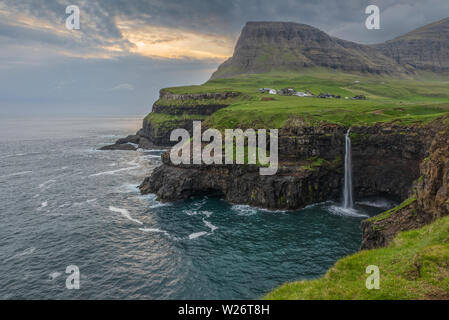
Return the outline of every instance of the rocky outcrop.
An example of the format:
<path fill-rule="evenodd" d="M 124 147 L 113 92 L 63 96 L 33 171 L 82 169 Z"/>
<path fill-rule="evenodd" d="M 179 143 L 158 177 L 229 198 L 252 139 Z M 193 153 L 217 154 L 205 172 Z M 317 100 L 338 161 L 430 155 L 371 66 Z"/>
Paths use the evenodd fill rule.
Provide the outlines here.
<path fill-rule="evenodd" d="M 215 103 L 217 104 L 185 105 L 166 105 L 158 103 L 153 105 L 153 111 L 151 112 L 157 113 L 166 114 L 170 115 L 181 116 L 185 114 L 190 114 L 197 115 L 206 116 L 210 115 L 219 110 L 228 106 L 228 104 L 223 104 Z"/>
<path fill-rule="evenodd" d="M 214 195 L 222 196 L 231 203 L 244 204 L 271 209 L 295 209 L 310 204 L 338 197 L 339 187 L 342 174 L 340 166 L 331 163 L 316 169 L 298 166 L 283 166 L 275 176 L 261 176 L 257 165 L 209 165 L 175 166 L 170 162 L 169 153 L 164 153 L 163 158 L 164 165 L 155 169 L 150 177 L 146 178 L 140 187 L 141 193 L 156 193 L 161 201 L 175 201 L 189 198 L 193 196 Z"/>
<path fill-rule="evenodd" d="M 139 130 L 135 135 L 130 135 L 125 138 L 118 139 L 114 144 L 101 147 L 99 150 L 119 150 L 134 151 L 139 148 L 144 149 L 148 149 L 157 148 L 160 146 L 155 145 L 148 140 L 144 135 L 143 130 Z"/>
<path fill-rule="evenodd" d="M 298 121 L 293 120 L 279 131 L 279 154 L 280 168 L 275 176 L 260 176 L 257 167 L 247 166 L 202 165 L 180 166 L 173 165 L 165 153 L 163 165 L 155 170 L 149 178 L 142 184 L 141 189 L 143 193 L 156 193 L 161 200 L 166 201 L 180 200 L 197 195 L 221 194 L 230 202 L 251 205 L 273 209 L 296 209 L 320 201 L 340 198 L 343 181 L 344 137 L 347 128 L 332 124 L 310 126 Z M 416 125 L 381 124 L 368 127 L 355 127 L 351 129 L 352 134 L 354 190 L 356 197 L 381 196 L 400 201 L 405 199 L 412 184 L 419 176 L 419 163 L 425 156 L 431 140 L 432 130 Z"/>
<path fill-rule="evenodd" d="M 152 112 L 143 120 L 142 129 L 133 135 L 118 140 L 112 145 L 102 147 L 98 150 L 135 150 L 139 147 L 145 149 L 170 147 L 177 143 L 170 141 L 170 135 L 173 130 L 179 128 L 186 129 L 191 135 L 193 130 L 192 121 L 202 121 L 205 116 L 211 115 L 217 111 L 230 105 L 229 99 L 234 98 L 242 94 L 237 92 L 222 92 L 210 93 L 188 94 L 174 94 L 162 89 L 160 92 L 160 99 L 154 103 Z M 164 117 L 163 121 L 157 121 L 158 116 Z"/>
<path fill-rule="evenodd" d="M 174 94 L 161 89 L 160 94 L 160 98 L 153 106 L 152 112 L 179 116 L 184 114 L 208 116 L 221 109 L 229 106 L 229 102 L 225 101 L 228 99 L 232 99 L 241 95 L 241 93 L 235 92 L 219 92 L 211 93 L 189 94 Z"/>
<path fill-rule="evenodd" d="M 430 155 L 423 159 L 420 166 L 420 176 L 416 181 L 412 189 L 409 189 L 410 197 L 399 206 L 380 215 L 362 222 L 363 239 L 361 249 L 370 249 L 387 245 L 395 236 L 398 232 L 418 228 L 429 223 L 442 216 L 449 214 L 449 128 L 449 117 L 445 117 L 431 124 L 430 127 L 435 134 L 429 150 Z"/>
<path fill-rule="evenodd" d="M 164 147 L 170 147 L 177 143 L 175 142 L 170 142 L 170 135 L 173 130 L 177 128 L 182 128 L 187 130 L 191 135 L 193 130 L 192 124 L 192 120 L 175 119 L 171 120 L 167 120 L 162 123 L 156 123 L 150 120 L 146 119 L 143 122 L 142 135 L 146 138 L 153 144 L 157 146 Z M 196 120 L 201 120 L 200 118 Z"/>
<path fill-rule="evenodd" d="M 162 89 L 160 92 L 160 99 L 154 104 L 152 113 L 144 119 L 142 131 L 141 135 L 146 138 L 154 145 L 168 147 L 172 146 L 177 143 L 170 141 L 170 135 L 173 130 L 179 128 L 186 129 L 191 135 L 193 130 L 192 121 L 202 121 L 204 117 L 212 114 L 217 111 L 230 105 L 230 99 L 239 96 L 241 93 L 231 92 L 203 93 L 197 94 L 174 94 Z M 157 121 L 159 116 L 166 116 L 163 121 Z"/>

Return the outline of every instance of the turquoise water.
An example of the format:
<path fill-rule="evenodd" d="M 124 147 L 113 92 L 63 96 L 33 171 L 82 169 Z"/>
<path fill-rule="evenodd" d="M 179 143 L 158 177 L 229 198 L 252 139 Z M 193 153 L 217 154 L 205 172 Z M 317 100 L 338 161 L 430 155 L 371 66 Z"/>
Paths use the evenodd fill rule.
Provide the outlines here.
<path fill-rule="evenodd" d="M 120 151 L 95 151 L 101 146 L 137 130 L 141 122 L 140 118 L 97 118 L 90 119 L 0 119 L 0 166 L 0 298 L 57 299 L 255 299 L 284 282 L 319 277 L 340 258 L 357 251 L 361 241 L 360 221 L 365 217 L 378 213 L 391 204 L 380 201 L 358 203 L 354 212 L 341 211 L 336 203 L 327 202 L 293 212 L 273 212 L 240 205 L 232 205 L 219 198 L 197 198 L 181 202 L 164 204 L 157 201 L 154 195 L 140 196 L 136 186 L 160 163 L 159 150 Z M 67 290 L 65 268 L 70 265 L 79 266 L 81 277 L 79 290 Z"/>

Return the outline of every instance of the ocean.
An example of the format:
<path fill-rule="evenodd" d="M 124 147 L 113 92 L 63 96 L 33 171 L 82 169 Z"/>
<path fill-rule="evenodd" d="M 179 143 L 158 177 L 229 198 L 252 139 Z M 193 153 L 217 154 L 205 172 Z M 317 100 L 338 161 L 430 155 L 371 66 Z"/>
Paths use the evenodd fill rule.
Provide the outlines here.
<path fill-rule="evenodd" d="M 359 204 L 353 212 L 341 210 L 338 203 L 326 202 L 292 212 L 263 210 L 243 205 L 233 205 L 220 198 L 201 197 L 174 203 L 159 203 L 154 195 L 141 196 L 137 187 L 160 163 L 161 150 L 115 151 L 96 151 L 101 147 L 129 134 L 134 134 L 140 127 L 142 117 L 38 118 L 1 118 L 0 124 L 0 299 L 256 299 L 285 282 L 321 277 L 338 259 L 358 251 L 361 241 L 360 221 L 384 210 L 392 204 L 373 198 Z M 67 266 L 76 266 L 80 273 L 80 289 L 67 289 Z"/>

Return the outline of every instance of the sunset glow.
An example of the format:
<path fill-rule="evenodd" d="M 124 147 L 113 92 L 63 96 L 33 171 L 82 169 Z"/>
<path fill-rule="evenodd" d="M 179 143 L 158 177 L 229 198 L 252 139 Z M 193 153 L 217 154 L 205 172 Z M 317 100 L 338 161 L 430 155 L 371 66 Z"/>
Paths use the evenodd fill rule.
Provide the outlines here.
<path fill-rule="evenodd" d="M 171 59 L 189 58 L 198 59 L 203 59 L 224 60 L 232 55 L 234 43 L 234 39 L 228 37 L 188 31 L 180 29 L 175 29 L 153 26 L 133 26 L 133 22 L 120 22 L 118 26 L 124 38 L 135 45 L 129 50 L 133 53 L 150 57 L 157 57 Z"/>

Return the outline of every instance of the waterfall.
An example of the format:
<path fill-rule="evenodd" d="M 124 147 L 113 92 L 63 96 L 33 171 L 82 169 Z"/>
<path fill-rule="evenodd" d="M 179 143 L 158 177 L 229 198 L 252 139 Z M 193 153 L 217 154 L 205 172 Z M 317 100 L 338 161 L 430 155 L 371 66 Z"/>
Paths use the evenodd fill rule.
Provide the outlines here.
<path fill-rule="evenodd" d="M 352 175 L 351 152 L 351 145 L 350 134 L 350 130 L 349 128 L 345 136 L 345 165 L 344 188 L 344 208 L 352 208 L 353 206 L 352 183 Z"/>

